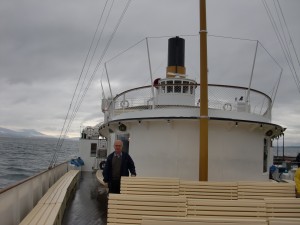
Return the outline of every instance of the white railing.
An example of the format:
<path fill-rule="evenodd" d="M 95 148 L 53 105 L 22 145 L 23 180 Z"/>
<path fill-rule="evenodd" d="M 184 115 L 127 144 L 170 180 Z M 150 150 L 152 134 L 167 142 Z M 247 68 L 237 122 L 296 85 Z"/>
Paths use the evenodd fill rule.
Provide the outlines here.
<path fill-rule="evenodd" d="M 37 203 L 40 199 L 55 182 L 64 174 L 68 171 L 68 164 L 69 163 L 65 162 L 49 170 L 40 173 L 11 186 L 4 189 L 0 190 L 0 224 L 11 225 L 15 225 L 19 224 L 22 220 L 32 209 Z"/>
<path fill-rule="evenodd" d="M 245 112 L 262 116 L 271 119 L 271 114 L 272 100 L 268 95 L 256 90 L 243 87 L 223 85 L 208 85 L 208 108 L 213 109 L 227 111 Z M 110 103 L 108 107 L 109 114 L 114 116 L 127 112 L 146 110 L 151 110 L 159 108 L 167 108 L 171 106 L 167 104 L 157 104 L 155 100 L 159 91 L 162 90 L 167 90 L 166 85 L 157 85 L 155 88 L 155 95 L 154 97 L 151 90 L 152 86 L 145 86 L 125 91 L 115 97 Z M 193 108 L 200 107 L 200 85 L 194 85 L 195 103 L 189 106 L 185 105 L 171 105 L 177 107 L 179 111 L 181 106 L 185 108 L 189 107 Z M 177 96 L 180 93 L 173 91 L 175 92 L 165 94 Z M 174 84 L 174 90 L 177 86 L 180 91 L 185 89 Z M 249 95 L 249 99 L 245 98 Z"/>

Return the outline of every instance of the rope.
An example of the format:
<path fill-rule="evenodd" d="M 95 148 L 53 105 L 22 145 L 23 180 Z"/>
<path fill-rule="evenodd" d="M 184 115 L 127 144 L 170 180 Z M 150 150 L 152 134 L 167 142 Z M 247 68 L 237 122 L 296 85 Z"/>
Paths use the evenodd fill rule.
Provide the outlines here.
<path fill-rule="evenodd" d="M 297 72 L 295 68 L 288 46 L 286 46 L 284 41 L 282 37 L 276 24 L 276 22 L 266 1 L 267 0 L 262 0 L 264 6 L 268 16 L 276 35 L 282 50 L 286 61 L 289 68 L 292 74 L 294 80 L 300 94 L 300 82 L 298 77 Z M 284 16 L 280 6 L 281 13 L 281 14 L 284 19 Z M 296 58 L 297 57 L 298 59 L 298 57 L 295 51 Z M 277 11 L 277 8 L 275 4 L 274 4 L 276 9 Z M 284 29 L 282 29 L 283 34 L 284 33 Z M 278 12 L 277 14 L 278 18 L 279 18 Z M 289 34 L 289 36 L 291 40 L 291 36 Z M 286 21 L 285 23 L 285 24 L 287 28 Z M 278 3 L 279 7 L 280 5 L 278 1 Z"/>
<path fill-rule="evenodd" d="M 85 96 L 96 73 L 107 51 L 116 32 L 128 8 L 130 4 L 131 0 L 128 0 L 126 5 L 121 15 L 115 28 L 114 29 L 106 46 L 99 61 L 98 62 L 96 67 L 86 86 L 82 95 L 78 103 L 79 94 L 80 95 L 82 89 L 82 87 L 78 95 L 71 117 L 70 117 L 68 125 L 66 129 L 65 129 L 65 125 L 71 108 L 74 100 L 74 97 L 77 91 L 78 86 L 88 58 L 97 33 L 103 16 L 103 14 L 107 5 L 108 0 L 107 1 L 103 10 L 97 26 L 97 28 L 94 34 L 93 39 L 91 44 L 86 58 L 83 67 L 81 71 L 80 76 L 78 81 L 72 98 L 71 103 L 68 110 L 60 136 L 58 141 L 51 161 L 50 160 L 49 168 L 53 167 L 57 161 L 58 155 L 57 153 L 61 148 L 65 138 L 77 113 Z M 106 18 L 105 24 L 106 26 L 107 18 L 109 17 L 114 1 L 115 0 L 113 0 L 108 14 Z M 101 32 L 101 34 L 96 45 L 97 47 L 95 48 L 97 48 L 103 32 L 105 26 L 104 26 Z M 91 60 L 93 59 L 96 50 L 94 50 Z M 62 139 L 61 138 L 64 128 L 65 132 Z M 91 64 L 90 62 L 88 69 L 89 70 Z M 84 79 L 85 81 L 86 77 L 86 75 Z"/>

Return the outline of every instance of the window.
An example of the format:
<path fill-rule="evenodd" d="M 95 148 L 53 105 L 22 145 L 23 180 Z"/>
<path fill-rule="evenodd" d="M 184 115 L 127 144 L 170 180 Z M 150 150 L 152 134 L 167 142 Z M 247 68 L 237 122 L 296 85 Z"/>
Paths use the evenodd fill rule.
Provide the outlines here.
<path fill-rule="evenodd" d="M 188 93 L 188 87 L 190 86 L 183 86 L 183 93 Z M 183 81 L 183 84 L 189 84 L 189 82 L 187 81 Z"/>
<path fill-rule="evenodd" d="M 177 85 L 178 85 L 180 86 L 175 86 L 174 88 L 174 92 L 177 93 L 181 93 L 181 81 L 176 80 L 173 82 Z"/>
<path fill-rule="evenodd" d="M 167 81 L 168 86 L 167 87 L 167 93 L 173 93 L 173 81 Z"/>
<path fill-rule="evenodd" d="M 165 93 L 165 87 L 166 89 L 165 82 L 161 82 L 162 87 L 161 85 L 162 93 Z"/>
<path fill-rule="evenodd" d="M 190 86 L 190 94 L 193 94 L 194 92 L 194 86 Z"/>
<path fill-rule="evenodd" d="M 91 143 L 90 156 L 91 157 L 96 157 L 97 145 L 97 143 Z"/>

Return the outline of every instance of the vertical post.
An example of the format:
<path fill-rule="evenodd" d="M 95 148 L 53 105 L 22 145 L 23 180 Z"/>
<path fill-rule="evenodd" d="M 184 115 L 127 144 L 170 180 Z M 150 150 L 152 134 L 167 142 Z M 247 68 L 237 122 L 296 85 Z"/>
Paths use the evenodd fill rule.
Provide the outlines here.
<path fill-rule="evenodd" d="M 105 69 L 106 73 L 109 86 L 110 93 L 111 95 L 111 100 L 112 98 L 112 91 L 109 78 L 106 64 L 105 62 Z"/>
<path fill-rule="evenodd" d="M 277 137 L 277 159 L 278 157 L 278 141 L 279 137 Z"/>
<path fill-rule="evenodd" d="M 257 53 L 258 45 L 258 41 L 256 41 L 256 46 L 254 58 L 252 68 L 251 75 L 248 88 L 246 99 L 246 103 L 249 104 L 250 90 L 253 78 L 253 76 L 255 65 Z"/>
<path fill-rule="evenodd" d="M 282 133 L 283 135 L 283 159 L 281 160 L 285 161 L 285 150 L 284 137 L 284 133 Z"/>
<path fill-rule="evenodd" d="M 207 88 L 208 84 L 207 79 L 207 41 L 206 18 L 206 0 L 200 0 L 200 5 L 199 3 L 200 9 L 200 133 L 199 131 L 200 138 L 199 170 L 199 181 L 208 181 L 208 92 Z"/>
<path fill-rule="evenodd" d="M 150 54 L 149 49 L 148 38 L 146 38 L 147 51 L 148 55 L 149 70 L 150 72 L 151 83 L 152 99 L 153 99 L 152 102 L 152 108 L 153 110 L 155 106 L 154 101 L 155 100 L 154 97 L 154 87 L 153 78 L 151 66 Z"/>

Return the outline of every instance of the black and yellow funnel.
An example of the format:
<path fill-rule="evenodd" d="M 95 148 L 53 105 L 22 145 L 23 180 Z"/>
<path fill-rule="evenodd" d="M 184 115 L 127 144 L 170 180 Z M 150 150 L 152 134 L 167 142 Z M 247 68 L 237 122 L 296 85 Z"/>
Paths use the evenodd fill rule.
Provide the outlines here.
<path fill-rule="evenodd" d="M 170 38 L 168 41 L 168 64 L 166 78 L 170 78 L 174 77 L 179 74 L 181 78 L 182 77 L 185 77 L 186 70 L 184 65 L 185 57 L 185 41 L 184 39 L 177 36 L 176 37 Z"/>

